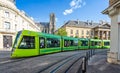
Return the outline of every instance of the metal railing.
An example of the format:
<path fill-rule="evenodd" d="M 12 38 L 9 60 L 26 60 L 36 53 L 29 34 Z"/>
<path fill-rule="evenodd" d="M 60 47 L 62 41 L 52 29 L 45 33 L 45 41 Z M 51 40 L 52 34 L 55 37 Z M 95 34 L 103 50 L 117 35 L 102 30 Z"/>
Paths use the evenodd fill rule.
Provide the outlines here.
<path fill-rule="evenodd" d="M 87 54 L 83 57 L 81 67 L 81 71 L 78 73 L 86 73 L 86 69 L 87 69 L 88 62 L 93 55 L 95 54 L 95 50 L 91 49 L 93 50 L 91 50 L 85 53 Z"/>

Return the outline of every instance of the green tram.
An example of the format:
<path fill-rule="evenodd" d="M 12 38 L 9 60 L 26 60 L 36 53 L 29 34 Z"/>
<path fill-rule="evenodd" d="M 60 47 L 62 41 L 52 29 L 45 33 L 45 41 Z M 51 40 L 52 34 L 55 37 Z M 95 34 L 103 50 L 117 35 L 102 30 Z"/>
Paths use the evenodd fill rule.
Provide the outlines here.
<path fill-rule="evenodd" d="M 22 30 L 24 31 L 19 31 L 16 36 L 16 38 L 13 45 L 12 50 L 11 56 L 12 58 L 27 57 L 40 55 L 52 53 L 64 51 L 76 50 L 85 49 L 93 49 L 106 48 L 110 48 L 110 40 L 103 40 L 93 39 L 77 38 L 62 36 L 55 35 L 43 33 L 26 30 Z"/>
<path fill-rule="evenodd" d="M 102 48 L 110 48 L 110 40 L 102 40 Z"/>
<path fill-rule="evenodd" d="M 89 49 L 89 39 L 83 38 L 79 38 L 79 44 L 78 45 L 79 49 L 85 49 L 83 50 L 88 49 Z"/>
<path fill-rule="evenodd" d="M 61 38 L 62 40 L 62 44 L 63 42 L 61 49 L 63 51 L 76 50 L 78 49 L 78 39 L 77 38 L 69 37 L 65 37 L 65 36 Z"/>
<path fill-rule="evenodd" d="M 90 42 L 90 49 L 97 49 L 102 48 L 102 40 L 98 39 L 91 39 L 89 40 Z"/>

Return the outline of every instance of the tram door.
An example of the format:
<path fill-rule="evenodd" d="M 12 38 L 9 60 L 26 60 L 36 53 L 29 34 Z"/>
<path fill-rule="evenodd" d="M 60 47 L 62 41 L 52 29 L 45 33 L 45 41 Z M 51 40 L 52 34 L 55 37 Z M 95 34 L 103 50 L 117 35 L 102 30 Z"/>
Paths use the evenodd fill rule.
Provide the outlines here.
<path fill-rule="evenodd" d="M 12 47 L 12 36 L 4 35 L 3 38 L 3 46 L 4 48 L 8 48 Z"/>

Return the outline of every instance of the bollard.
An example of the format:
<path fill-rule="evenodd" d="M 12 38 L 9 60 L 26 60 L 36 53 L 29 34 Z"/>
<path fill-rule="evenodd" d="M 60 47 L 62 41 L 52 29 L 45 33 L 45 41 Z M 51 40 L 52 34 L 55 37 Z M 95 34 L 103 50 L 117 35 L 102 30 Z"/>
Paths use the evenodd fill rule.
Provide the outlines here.
<path fill-rule="evenodd" d="M 92 57 L 92 50 L 90 50 L 90 57 Z"/>
<path fill-rule="evenodd" d="M 86 52 L 86 60 L 88 60 L 88 52 Z"/>
<path fill-rule="evenodd" d="M 86 73 L 86 57 L 83 57 L 82 62 L 82 73 Z"/>
<path fill-rule="evenodd" d="M 90 59 L 90 50 L 89 52 L 89 61 Z"/>

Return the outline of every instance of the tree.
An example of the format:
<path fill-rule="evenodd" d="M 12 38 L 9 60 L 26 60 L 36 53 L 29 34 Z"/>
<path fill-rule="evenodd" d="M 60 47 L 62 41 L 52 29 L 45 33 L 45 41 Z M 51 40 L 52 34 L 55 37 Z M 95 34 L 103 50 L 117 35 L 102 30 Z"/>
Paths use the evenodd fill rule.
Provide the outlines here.
<path fill-rule="evenodd" d="M 80 38 L 77 36 L 75 36 L 75 38 Z"/>
<path fill-rule="evenodd" d="M 99 39 L 98 36 L 95 36 L 94 39 Z"/>
<path fill-rule="evenodd" d="M 67 36 L 67 32 L 66 32 L 65 28 L 61 28 L 57 30 L 59 31 L 56 32 L 56 35 L 65 36 Z"/>

